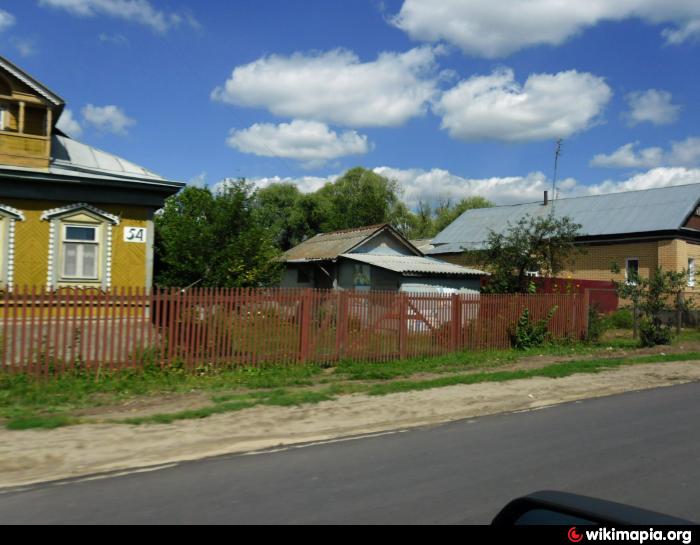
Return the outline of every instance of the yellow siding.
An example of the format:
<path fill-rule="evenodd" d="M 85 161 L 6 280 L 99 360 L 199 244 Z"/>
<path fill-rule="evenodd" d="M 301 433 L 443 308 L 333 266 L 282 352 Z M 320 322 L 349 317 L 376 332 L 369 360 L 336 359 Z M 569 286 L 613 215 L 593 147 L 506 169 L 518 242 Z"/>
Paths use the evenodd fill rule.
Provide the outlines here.
<path fill-rule="evenodd" d="M 15 283 L 19 285 L 29 285 L 44 286 L 47 281 L 49 246 L 49 222 L 40 220 L 44 211 L 75 203 L 44 201 L 15 200 L 2 198 L 2 203 L 21 210 L 25 215 L 25 221 L 16 223 Z M 123 239 L 124 229 L 128 227 L 148 227 L 149 209 L 135 206 L 108 205 L 96 204 L 96 207 L 121 218 L 120 225 L 113 227 L 112 246 L 112 286 L 116 288 L 125 287 L 144 288 L 147 284 L 147 268 L 148 244 L 126 243 Z M 149 231 L 148 236 L 152 237 L 153 233 Z"/>

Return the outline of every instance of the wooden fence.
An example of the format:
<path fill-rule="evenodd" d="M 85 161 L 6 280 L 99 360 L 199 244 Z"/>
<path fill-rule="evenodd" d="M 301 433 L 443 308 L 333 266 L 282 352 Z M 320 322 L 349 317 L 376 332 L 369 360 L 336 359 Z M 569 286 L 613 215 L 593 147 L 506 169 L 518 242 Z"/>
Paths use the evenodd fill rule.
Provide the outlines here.
<path fill-rule="evenodd" d="M 510 347 L 512 327 L 526 308 L 534 321 L 545 317 L 556 307 L 549 326 L 554 338 L 582 339 L 587 331 L 588 294 L 496 295 L 452 295 L 265 289 L 120 290 L 107 293 L 75 291 L 55 292 L 24 288 L 0 295 L 0 362 L 4 371 L 50 376 L 78 367 L 93 372 L 139 367 L 147 364 L 162 366 L 179 365 L 192 370 L 206 366 L 260 366 L 269 364 L 330 363 L 345 359 L 379 362 L 418 356 L 436 356 L 466 349 L 475 350 Z"/>

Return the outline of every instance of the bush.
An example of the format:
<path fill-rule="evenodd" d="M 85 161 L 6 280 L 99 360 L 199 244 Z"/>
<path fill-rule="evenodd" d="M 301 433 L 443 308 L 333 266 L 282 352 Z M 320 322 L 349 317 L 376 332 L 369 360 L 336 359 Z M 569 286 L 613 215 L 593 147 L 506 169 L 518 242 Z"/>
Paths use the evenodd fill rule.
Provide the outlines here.
<path fill-rule="evenodd" d="M 641 345 L 644 347 L 653 347 L 659 345 L 670 345 L 672 340 L 672 332 L 671 328 L 660 324 L 655 324 L 648 320 L 644 319 L 641 321 L 639 330 Z"/>
<path fill-rule="evenodd" d="M 597 305 L 591 305 L 589 309 L 588 322 L 588 330 L 586 340 L 591 343 L 597 344 L 609 327 L 609 322 L 604 315 L 601 314 Z"/>
<path fill-rule="evenodd" d="M 515 325 L 511 332 L 511 343 L 514 348 L 522 350 L 544 345 L 550 338 L 550 333 L 548 327 L 549 322 L 556 311 L 558 307 L 554 307 L 548 314 L 547 317 L 536 322 L 532 322 L 529 309 L 525 309 Z"/>
<path fill-rule="evenodd" d="M 607 317 L 607 321 L 610 328 L 615 329 L 633 329 L 634 323 L 633 312 L 629 309 L 621 309 L 611 314 Z"/>

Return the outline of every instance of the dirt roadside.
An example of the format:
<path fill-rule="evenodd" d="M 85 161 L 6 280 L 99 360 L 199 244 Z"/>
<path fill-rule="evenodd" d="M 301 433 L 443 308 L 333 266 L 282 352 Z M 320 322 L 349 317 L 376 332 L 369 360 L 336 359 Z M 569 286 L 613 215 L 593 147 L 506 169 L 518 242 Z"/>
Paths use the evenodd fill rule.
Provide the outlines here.
<path fill-rule="evenodd" d="M 17 486 L 111 471 L 124 470 L 308 442 L 429 425 L 499 413 L 531 409 L 571 401 L 700 381 L 700 361 L 637 365 L 594 374 L 576 375 L 559 379 L 537 378 L 507 382 L 457 386 L 377 397 L 358 395 L 342 397 L 335 401 L 291 408 L 262 406 L 234 413 L 218 415 L 202 420 L 179 421 L 173 424 L 135 427 L 122 425 L 85 425 L 46 431 L 0 431 L 0 487 Z"/>

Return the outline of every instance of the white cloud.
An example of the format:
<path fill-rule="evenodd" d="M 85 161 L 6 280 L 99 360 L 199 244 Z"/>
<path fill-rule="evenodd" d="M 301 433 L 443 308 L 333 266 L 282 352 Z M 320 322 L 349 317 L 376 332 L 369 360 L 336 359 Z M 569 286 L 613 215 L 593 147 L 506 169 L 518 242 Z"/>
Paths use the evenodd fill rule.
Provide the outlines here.
<path fill-rule="evenodd" d="M 366 153 L 372 148 L 366 136 L 359 134 L 355 131 L 347 131 L 339 134 L 329 129 L 326 124 L 313 121 L 295 120 L 290 123 L 275 124 L 256 124 L 244 130 L 232 130 L 227 142 L 229 146 L 242 152 L 268 157 L 277 157 L 302 161 L 309 167 L 319 166 L 332 159 L 350 155 L 361 155 Z"/>
<path fill-rule="evenodd" d="M 524 176 L 495 177 L 487 178 L 469 178 L 460 176 L 443 169 L 400 169 L 385 166 L 372 169 L 378 174 L 396 180 L 403 191 L 403 199 L 409 207 L 416 207 L 421 200 L 433 203 L 449 198 L 454 202 L 464 198 L 478 196 L 486 198 L 499 205 L 505 205 L 541 201 L 545 190 L 551 191 L 551 181 L 542 172 L 533 172 Z M 700 183 L 700 169 L 678 168 L 656 168 L 623 180 L 606 180 L 597 184 L 585 185 L 572 178 L 561 180 L 557 186 L 558 198 L 583 196 Z M 294 184 L 304 193 L 315 192 L 326 184 L 340 178 L 340 173 L 324 177 L 268 177 L 249 179 L 255 186 L 261 188 L 280 183 Z M 215 186 L 215 190 L 224 187 L 228 181 L 224 180 Z"/>
<path fill-rule="evenodd" d="M 37 49 L 36 45 L 32 40 L 28 39 L 20 39 L 14 38 L 10 40 L 12 44 L 18 52 L 20 56 L 25 58 L 32 56 L 37 53 Z"/>
<path fill-rule="evenodd" d="M 645 122 L 649 122 L 658 125 L 670 124 L 676 121 L 681 111 L 681 106 L 672 103 L 672 94 L 666 91 L 653 89 L 630 93 L 625 97 L 631 110 L 625 114 L 628 123 L 632 126 Z"/>
<path fill-rule="evenodd" d="M 190 15 L 184 15 L 179 13 L 162 11 L 155 8 L 149 0 L 40 0 L 40 5 L 64 10 L 74 15 L 84 17 L 93 17 L 101 15 L 113 17 L 147 26 L 159 33 L 165 33 L 169 30 L 185 23 L 198 28 L 198 22 Z"/>
<path fill-rule="evenodd" d="M 653 24 L 675 25 L 662 30 L 668 44 L 677 44 L 700 34 L 700 2 L 693 0 L 503 0 L 488 2 L 476 0 L 405 0 L 400 11 L 392 20 L 393 24 L 408 33 L 412 39 L 431 42 L 446 41 L 459 47 L 466 53 L 492 58 L 505 56 L 521 49 L 538 45 L 559 45 L 586 29 L 604 21 L 619 21 L 636 17 Z"/>
<path fill-rule="evenodd" d="M 190 179 L 188 183 L 191 186 L 199 188 L 205 188 L 207 185 L 207 171 L 203 171 Z"/>
<path fill-rule="evenodd" d="M 309 54 L 298 53 L 291 56 L 273 55 L 236 68 L 224 85 L 215 89 L 211 94 L 214 100 L 241 106 L 265 108 L 277 116 L 305 119 L 353 127 L 400 126 L 410 119 L 423 114 L 427 104 L 437 92 L 436 62 L 437 49 L 429 47 L 420 47 L 404 53 L 382 53 L 375 61 L 363 63 L 352 51 L 339 49 L 321 53 Z"/>
<path fill-rule="evenodd" d="M 57 127 L 62 131 L 68 135 L 72 137 L 80 137 L 82 133 L 82 128 L 79 122 L 74 118 L 73 113 L 70 109 L 65 109 L 57 123 Z"/>
<path fill-rule="evenodd" d="M 551 181 L 542 172 L 534 172 L 524 176 L 481 178 L 474 179 L 462 177 L 441 169 L 424 170 L 420 169 L 396 169 L 388 167 L 380 167 L 373 170 L 379 174 L 398 181 L 404 192 L 404 199 L 408 205 L 414 207 L 420 200 L 434 202 L 439 199 L 450 198 L 454 201 L 468 197 L 481 196 L 501 205 L 541 201 L 545 190 L 549 190 L 551 196 Z M 700 169 L 676 168 L 656 168 L 624 180 L 607 180 L 598 184 L 584 185 L 571 178 L 560 181 L 557 188 L 558 198 L 601 194 L 680 185 L 700 182 Z"/>
<path fill-rule="evenodd" d="M 2 32 L 13 26 L 16 22 L 16 18 L 10 13 L 4 10 L 0 9 L 0 32 Z"/>
<path fill-rule="evenodd" d="M 89 104 L 82 110 L 84 121 L 101 131 L 108 132 L 122 136 L 128 134 L 128 129 L 137 123 L 136 121 L 128 117 L 122 109 L 116 106 L 111 105 L 100 107 Z"/>
<path fill-rule="evenodd" d="M 532 74 L 522 86 L 515 80 L 513 71 L 509 69 L 500 69 L 487 76 L 476 76 L 462 82 L 452 89 L 444 93 L 434 106 L 435 113 L 443 117 L 442 128 L 448 131 L 452 137 L 471 140 L 480 139 L 495 139 L 509 141 L 528 141 L 566 137 L 588 128 L 597 121 L 612 95 L 612 91 L 602 78 L 586 73 L 570 71 L 553 74 Z"/>
<path fill-rule="evenodd" d="M 111 44 L 119 46 L 127 45 L 130 41 L 124 35 L 116 33 L 114 34 L 100 33 L 99 38 L 100 42 L 105 43 Z"/>
<path fill-rule="evenodd" d="M 259 189 L 265 188 L 275 184 L 294 184 L 303 193 L 312 193 L 322 188 L 327 183 L 334 181 L 341 176 L 338 174 L 325 177 L 308 176 L 295 178 L 289 177 L 278 177 L 280 176 L 252 178 L 247 180 Z M 225 179 L 214 186 L 213 191 L 217 192 L 223 189 L 234 180 Z"/>
<path fill-rule="evenodd" d="M 690 137 L 682 141 L 672 143 L 669 152 L 659 147 L 654 147 L 639 149 L 639 142 L 625 144 L 609 155 L 603 154 L 595 155 L 590 164 L 595 167 L 616 168 L 653 168 L 663 166 L 679 166 L 690 167 L 700 164 L 700 137 Z"/>

